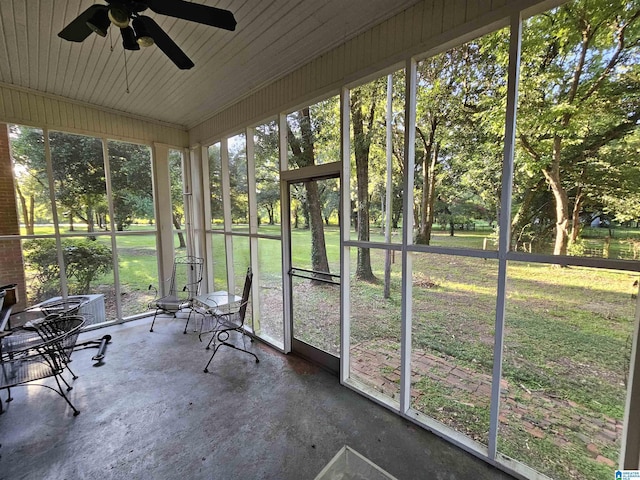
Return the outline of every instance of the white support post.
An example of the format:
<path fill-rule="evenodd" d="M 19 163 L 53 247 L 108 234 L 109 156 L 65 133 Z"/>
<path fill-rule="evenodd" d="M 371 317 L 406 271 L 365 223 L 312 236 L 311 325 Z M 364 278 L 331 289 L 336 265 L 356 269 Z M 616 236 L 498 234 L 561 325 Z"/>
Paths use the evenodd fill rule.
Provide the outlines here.
<path fill-rule="evenodd" d="M 403 210 L 403 238 L 402 261 L 402 294 L 403 298 L 401 310 L 401 369 L 400 412 L 405 415 L 411 406 L 411 355 L 412 301 L 412 256 L 407 249 L 413 242 L 413 228 L 412 224 L 413 214 L 414 166 L 415 148 L 416 103 L 417 65 L 415 59 L 410 59 L 406 62 L 405 89 L 405 127 L 404 150 L 404 168 L 403 191 L 404 195 Z"/>
<path fill-rule="evenodd" d="M 291 238 L 290 237 L 291 225 L 289 213 L 289 195 L 287 183 L 282 177 L 282 172 L 285 172 L 288 168 L 287 129 L 287 122 L 285 114 L 280 114 L 278 118 L 280 169 L 281 174 L 280 187 L 281 211 L 281 231 L 282 265 L 283 319 L 283 350 L 285 354 L 291 352 L 292 336 L 292 309 L 291 286 L 291 279 L 289 273 L 291 265 L 291 259 L 289 255 Z"/>
<path fill-rule="evenodd" d="M 221 142 L 220 149 L 222 188 L 222 194 L 224 222 L 226 262 L 228 292 L 235 292 L 235 283 L 233 265 L 233 246 L 231 233 L 232 225 L 230 189 L 229 166 L 228 143 L 228 139 L 224 138 Z"/>
<path fill-rule="evenodd" d="M 116 305 L 116 313 L 118 321 L 122 321 L 122 309 L 119 268 L 117 249 L 117 241 L 115 235 L 115 220 L 113 200 L 113 191 L 111 181 L 111 174 L 108 150 L 108 141 L 106 137 L 101 138 L 104 169 L 105 173 L 106 191 L 108 209 L 110 221 L 110 240 L 112 252 L 112 260 L 114 276 L 115 297 Z"/>
<path fill-rule="evenodd" d="M 63 255 L 60 235 L 59 220 L 57 209 L 55 190 L 55 186 L 52 163 L 49 135 L 48 128 L 43 128 L 44 145 L 44 149 L 47 172 L 49 183 L 49 194 L 51 203 L 57 253 L 58 263 L 60 266 L 64 265 L 64 259 Z M 68 286 L 65 268 L 60 268 L 60 277 L 61 293 L 63 298 L 68 297 Z"/>
<path fill-rule="evenodd" d="M 389 74 L 387 78 L 386 128 L 386 183 L 385 192 L 384 215 L 385 243 L 391 243 L 391 223 L 392 197 L 392 155 L 393 151 L 392 144 L 393 99 L 393 74 Z M 384 295 L 387 299 L 390 295 L 391 259 L 392 251 L 387 249 L 385 252 L 384 289 L 385 287 Z"/>
<path fill-rule="evenodd" d="M 638 347 L 640 332 L 640 295 L 637 295 L 636 302 L 636 308 L 635 325 L 627 384 L 627 392 L 624 419 L 624 424 L 620 457 L 619 464 L 619 469 L 636 470 L 640 469 L 640 354 Z M 640 294 L 640 287 L 635 293 Z"/>
<path fill-rule="evenodd" d="M 170 192 L 171 186 L 170 180 L 168 156 L 169 150 L 167 146 L 162 144 L 152 144 L 152 158 L 157 232 L 158 270 L 160 284 L 158 289 L 161 295 L 167 295 L 167 285 L 165 280 L 170 277 L 173 268 L 174 248 L 171 197 L 165 192 Z"/>
<path fill-rule="evenodd" d="M 501 202 L 499 223 L 498 278 L 494 348 L 494 360 L 492 382 L 490 417 L 490 426 L 488 442 L 488 454 L 490 459 L 494 460 L 497 455 L 497 439 L 499 423 L 500 401 L 500 383 L 502 375 L 503 346 L 504 342 L 504 322 L 507 275 L 507 258 L 510 248 L 511 198 L 512 194 L 513 168 L 515 145 L 516 119 L 520 65 L 522 23 L 519 12 L 512 16 L 511 21 L 507 94 L 507 106 L 505 128 Z"/>
<path fill-rule="evenodd" d="M 207 164 L 207 175 L 208 173 L 208 162 L 202 161 L 206 158 L 206 148 L 203 148 L 200 144 L 196 144 L 188 151 L 190 164 L 190 184 L 189 191 L 192 197 L 192 210 L 191 215 L 193 242 L 193 250 L 192 254 L 199 257 L 206 258 L 205 235 L 205 200 L 204 191 L 205 185 L 203 172 L 205 169 L 204 165 Z M 204 265 L 203 279 L 208 279 L 208 265 L 206 259 Z M 206 285 L 206 280 L 203 281 Z"/>
<path fill-rule="evenodd" d="M 342 168 L 342 178 L 340 183 L 341 195 L 341 259 L 341 276 L 340 280 L 341 288 L 341 310 L 340 314 L 341 322 L 340 365 L 340 381 L 343 385 L 348 379 L 350 374 L 350 247 L 344 245 L 350 238 L 350 214 L 351 210 L 350 195 L 350 152 L 351 148 L 350 135 L 350 91 L 344 87 L 341 92 L 340 99 L 341 150 Z"/>
<path fill-rule="evenodd" d="M 195 144 L 188 152 L 191 165 L 191 193 L 193 198 L 192 209 L 193 235 L 194 239 L 193 246 L 193 253 L 194 255 L 205 259 L 202 275 L 203 282 L 202 291 L 208 291 L 210 264 L 207 260 L 207 239 L 205 219 L 209 218 L 205 212 L 207 211 L 207 204 L 209 169 L 209 163 L 207 160 L 207 148 L 199 144 Z"/>
<path fill-rule="evenodd" d="M 206 291 L 212 291 L 215 289 L 214 282 L 214 274 L 213 255 L 212 253 L 213 245 L 211 234 L 207 231 L 211 229 L 209 222 L 211 221 L 211 201 L 210 180 L 209 147 L 202 146 L 202 166 L 201 170 L 202 174 L 203 212 L 202 224 L 204 241 L 203 243 L 204 249 L 201 255 L 205 258 L 206 276 Z"/>
<path fill-rule="evenodd" d="M 182 197 L 184 212 L 185 225 L 184 234 L 186 238 L 187 255 L 194 255 L 194 247 L 195 243 L 194 234 L 195 231 L 193 223 L 193 202 L 192 179 L 191 158 L 185 154 L 184 150 L 179 151 L 181 160 L 182 182 Z M 188 280 L 193 282 L 193 279 Z"/>
<path fill-rule="evenodd" d="M 254 286 L 251 290 L 252 302 L 252 313 L 251 326 L 252 332 L 260 331 L 260 320 L 261 316 L 260 307 L 260 294 L 259 283 L 260 273 L 258 257 L 258 225 L 257 202 L 256 180 L 255 171 L 255 140 L 254 129 L 250 127 L 246 129 L 246 147 L 247 169 L 247 176 L 249 208 L 250 256 L 251 267 L 255 279 Z"/>
<path fill-rule="evenodd" d="M 386 166 L 387 170 L 385 198 L 385 243 L 391 243 L 391 217 L 390 213 L 392 209 L 392 154 L 393 156 L 392 135 L 393 107 L 393 74 L 388 74 L 387 82 L 386 127 Z M 385 269 L 388 267 L 385 264 Z"/>

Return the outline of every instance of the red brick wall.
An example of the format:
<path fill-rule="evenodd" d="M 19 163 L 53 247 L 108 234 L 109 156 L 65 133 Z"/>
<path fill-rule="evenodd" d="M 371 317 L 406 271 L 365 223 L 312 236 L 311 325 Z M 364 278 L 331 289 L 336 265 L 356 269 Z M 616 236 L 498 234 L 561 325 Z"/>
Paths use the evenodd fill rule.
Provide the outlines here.
<path fill-rule="evenodd" d="M 9 145 L 8 125 L 0 123 L 0 235 L 18 235 L 20 230 L 15 191 L 12 164 Z M 20 240 L 15 240 L 0 240 L 0 286 L 7 284 L 17 284 L 19 301 L 18 305 L 14 308 L 14 312 L 24 309 L 26 305 L 26 289 L 23 260 Z"/>

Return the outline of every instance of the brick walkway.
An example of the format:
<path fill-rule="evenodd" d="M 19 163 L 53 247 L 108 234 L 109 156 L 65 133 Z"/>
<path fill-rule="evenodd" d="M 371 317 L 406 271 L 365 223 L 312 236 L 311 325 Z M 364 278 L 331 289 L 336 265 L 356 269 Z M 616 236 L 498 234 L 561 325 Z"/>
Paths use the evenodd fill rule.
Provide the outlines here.
<path fill-rule="evenodd" d="M 614 468 L 618 459 L 605 457 L 602 453 L 617 444 L 619 448 L 623 425 L 619 420 L 594 414 L 589 409 L 569 400 L 555 398 L 541 392 L 533 392 L 520 385 L 513 385 L 503 379 L 501 385 L 500 434 L 508 436 L 520 435 L 524 432 L 533 437 L 546 438 L 562 448 L 578 447 L 585 455 Z M 428 379 L 441 388 L 454 391 L 456 398 L 464 400 L 458 402 L 470 407 L 484 409 L 488 418 L 491 392 L 491 376 L 456 364 L 453 358 L 442 358 L 423 351 L 413 351 L 411 360 L 412 372 L 412 405 L 418 405 L 424 393 L 414 388 L 416 383 Z M 351 348 L 351 370 L 356 378 L 392 398 L 398 399 L 400 384 L 400 352 L 395 346 L 379 339 L 358 344 Z M 438 410 L 434 412 L 422 412 L 458 430 L 454 412 Z M 486 432 L 476 432 L 475 439 L 486 436 Z M 474 425 L 465 425 L 467 435 Z"/>

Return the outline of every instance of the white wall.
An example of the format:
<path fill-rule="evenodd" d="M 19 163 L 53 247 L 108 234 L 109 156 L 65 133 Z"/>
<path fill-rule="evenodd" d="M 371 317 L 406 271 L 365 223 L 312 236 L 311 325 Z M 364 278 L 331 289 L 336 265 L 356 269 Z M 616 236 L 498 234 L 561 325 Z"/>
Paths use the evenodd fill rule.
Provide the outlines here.
<path fill-rule="evenodd" d="M 125 141 L 150 144 L 156 142 L 182 147 L 188 146 L 188 135 L 186 131 L 178 127 L 98 108 L 61 98 L 16 87 L 0 84 L 0 123 L 11 123 L 89 135 Z"/>

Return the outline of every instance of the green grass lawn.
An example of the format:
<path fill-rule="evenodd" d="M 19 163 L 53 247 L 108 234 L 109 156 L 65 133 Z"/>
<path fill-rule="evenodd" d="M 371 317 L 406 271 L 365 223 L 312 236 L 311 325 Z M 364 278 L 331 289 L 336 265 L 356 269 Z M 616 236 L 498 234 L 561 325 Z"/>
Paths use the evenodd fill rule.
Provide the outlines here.
<path fill-rule="evenodd" d="M 621 422 L 624 412 L 625 382 L 635 315 L 634 282 L 638 274 L 580 267 L 560 268 L 548 265 L 513 262 L 509 264 L 504 347 L 503 377 L 506 381 L 505 397 L 514 400 L 527 414 L 523 417 L 512 416 L 506 401 L 502 411 L 505 421 L 500 428 L 500 451 L 555 478 L 603 478 L 612 471 L 609 466 L 597 461 L 587 449 L 589 443 L 595 444 L 601 455 L 617 462 L 620 441 L 609 442 L 594 436 L 593 422 Z M 452 368 L 490 380 L 492 374 L 497 270 L 497 261 L 435 254 L 414 254 L 412 344 L 414 353 L 421 352 L 445 360 Z M 411 388 L 420 394 L 413 407 L 485 444 L 488 436 L 490 398 L 488 391 L 471 393 L 435 376 L 414 376 Z M 379 285 L 356 282 L 352 287 L 352 311 L 364 313 L 352 315 L 352 342 L 384 341 L 392 348 L 398 348 L 400 327 L 399 296 L 400 268 L 392 274 L 392 298 L 383 300 Z M 381 279 L 384 252 L 374 250 L 374 272 Z M 534 425 L 544 425 L 540 438 L 530 433 Z M 568 448 L 558 448 L 567 438 Z M 576 423 L 575 414 L 583 420 Z"/>

